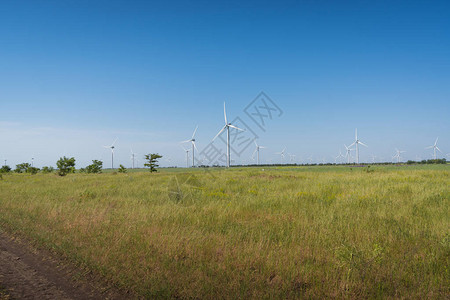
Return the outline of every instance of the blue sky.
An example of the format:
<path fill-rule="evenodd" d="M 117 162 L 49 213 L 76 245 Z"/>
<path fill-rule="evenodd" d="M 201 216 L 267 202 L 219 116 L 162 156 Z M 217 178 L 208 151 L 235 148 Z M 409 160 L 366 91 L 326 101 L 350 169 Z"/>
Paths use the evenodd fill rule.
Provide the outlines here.
<path fill-rule="evenodd" d="M 295 154 L 298 163 L 312 156 L 314 161 L 333 161 L 335 156 L 353 141 L 356 127 L 362 141 L 370 147 L 361 149 L 361 160 L 391 160 L 396 148 L 404 150 L 403 159 L 430 158 L 432 151 L 423 149 L 439 138 L 438 146 L 445 154 L 450 153 L 450 4 L 446 1 L 376 1 L 334 1 L 250 2 L 228 1 L 220 3 L 212 1 L 67 1 L 3 1 L 0 13 L 0 159 L 11 165 L 34 160 L 36 166 L 53 165 L 61 155 L 76 156 L 78 167 L 86 166 L 93 159 L 103 160 L 106 168 L 110 166 L 110 153 L 101 146 L 109 144 L 117 137 L 115 163 L 130 166 L 130 146 L 139 157 L 149 152 L 163 154 L 162 165 L 185 165 L 185 155 L 178 142 L 188 139 L 197 124 L 197 148 L 204 149 L 223 125 L 223 102 L 226 101 L 229 118 L 239 117 L 257 134 L 259 143 L 268 148 L 261 150 L 261 162 L 280 162 L 280 157 L 274 154 L 286 147 L 286 152 Z M 259 130 L 243 110 L 263 90 L 283 111 L 282 115 L 267 122 L 265 131 Z M 248 163 L 253 150 L 253 146 L 233 156 L 237 163 Z M 225 151 L 225 145 L 218 140 L 217 147 Z"/>

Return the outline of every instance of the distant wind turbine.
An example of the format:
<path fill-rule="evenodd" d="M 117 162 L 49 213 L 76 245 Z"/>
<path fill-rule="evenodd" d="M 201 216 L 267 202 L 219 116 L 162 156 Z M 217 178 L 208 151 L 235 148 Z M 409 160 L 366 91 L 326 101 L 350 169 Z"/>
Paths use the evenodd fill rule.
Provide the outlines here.
<path fill-rule="evenodd" d="M 195 135 L 198 128 L 198 125 L 197 125 L 192 135 L 191 139 L 181 142 L 182 143 L 186 143 L 191 142 L 192 146 L 192 167 L 195 167 L 195 157 L 194 152 L 195 154 L 195 149 L 197 149 L 196 145 L 195 144 Z"/>
<path fill-rule="evenodd" d="M 225 101 L 224 103 L 224 113 L 225 125 L 213 139 L 212 141 L 214 141 L 225 129 L 227 132 L 227 168 L 231 167 L 230 166 L 230 133 L 229 135 L 230 128 L 233 128 L 240 131 L 246 131 L 243 129 L 239 128 L 235 126 L 230 123 L 228 123 L 226 114 Z"/>
<path fill-rule="evenodd" d="M 437 158 L 436 150 L 437 150 L 442 153 L 442 151 L 437 147 L 437 143 L 438 139 L 437 137 L 435 142 L 434 145 L 427 147 L 424 149 L 429 149 L 433 148 L 434 152 L 433 158 L 436 160 Z"/>
<path fill-rule="evenodd" d="M 339 149 L 339 154 L 333 159 L 335 159 L 335 163 L 337 163 L 337 160 L 346 158 L 342 155 L 341 149 L 340 151 Z"/>
<path fill-rule="evenodd" d="M 281 155 L 281 164 L 283 164 L 283 162 L 285 154 L 286 147 L 280 152 L 274 153 L 277 154 Z"/>
<path fill-rule="evenodd" d="M 396 149 L 396 153 L 393 157 L 393 159 L 395 158 L 397 159 L 397 163 L 401 162 L 400 161 L 401 155 L 401 153 L 405 153 L 407 151 L 404 151 L 398 150 L 396 147 L 395 151 Z"/>
<path fill-rule="evenodd" d="M 350 146 L 346 146 L 344 143 L 344 147 L 346 148 L 346 153 L 345 157 L 347 157 L 347 163 L 350 164 L 350 160 L 351 154 L 350 156 L 351 151 L 355 150 L 350 148 L 352 147 Z"/>
<path fill-rule="evenodd" d="M 113 160 L 114 162 L 113 158 L 114 160 L 114 150 L 115 146 L 114 145 L 116 142 L 118 138 L 116 138 L 113 143 L 109 146 L 104 146 L 102 147 L 111 149 L 111 153 L 112 157 L 111 160 L 112 164 L 111 165 L 111 169 L 114 169 Z"/>
<path fill-rule="evenodd" d="M 189 168 L 189 152 L 190 150 L 185 148 L 181 146 L 181 147 L 186 153 L 186 167 Z"/>
<path fill-rule="evenodd" d="M 358 138 L 357 133 L 357 129 L 355 129 L 355 140 L 349 147 L 353 146 L 354 144 L 356 147 L 356 156 L 357 160 L 356 163 L 359 164 L 359 149 L 358 145 L 360 144 L 366 147 L 368 147 L 368 146 L 361 142 Z"/>
<path fill-rule="evenodd" d="M 257 154 L 257 165 L 261 164 L 260 163 L 260 149 L 262 149 L 266 148 L 266 147 L 258 145 L 255 139 L 254 141 L 256 148 L 252 155 L 252 160 L 255 154 Z"/>
<path fill-rule="evenodd" d="M 130 146 L 131 155 L 132 165 L 132 169 L 134 169 L 135 165 L 135 154 Z"/>

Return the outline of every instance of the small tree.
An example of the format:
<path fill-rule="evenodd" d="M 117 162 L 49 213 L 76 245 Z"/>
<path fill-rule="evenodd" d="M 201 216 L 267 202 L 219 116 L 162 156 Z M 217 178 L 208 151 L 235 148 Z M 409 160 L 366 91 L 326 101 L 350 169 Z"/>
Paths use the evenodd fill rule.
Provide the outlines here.
<path fill-rule="evenodd" d="M 68 174 L 69 173 L 74 173 L 75 171 L 75 159 L 74 157 L 70 158 L 68 158 L 64 156 L 58 160 L 56 164 L 57 164 L 58 169 L 57 174 L 60 176 L 64 176 Z"/>
<path fill-rule="evenodd" d="M 54 168 L 50 166 L 45 166 L 43 167 L 42 168 L 42 173 L 46 174 L 48 173 L 52 173 L 54 170 Z"/>
<path fill-rule="evenodd" d="M 37 174 L 40 170 L 40 169 L 36 167 L 33 167 L 29 166 L 31 167 L 27 168 L 26 172 L 29 173 L 33 175 Z"/>
<path fill-rule="evenodd" d="M 11 172 L 11 167 L 7 165 L 5 165 L 0 168 L 0 173 L 7 173 Z"/>
<path fill-rule="evenodd" d="M 149 171 L 152 172 L 157 172 L 157 169 L 155 168 L 159 167 L 158 163 L 158 159 L 162 158 L 162 156 L 158 154 L 148 154 L 144 156 L 146 157 L 145 158 L 148 162 L 144 164 L 145 167 L 149 167 L 150 168 Z"/>
<path fill-rule="evenodd" d="M 126 173 L 127 172 L 127 168 L 125 168 L 121 163 L 118 169 L 118 172 L 121 173 Z"/>
<path fill-rule="evenodd" d="M 23 173 L 27 171 L 31 166 L 31 164 L 27 163 L 24 163 L 16 165 L 16 169 L 14 171 L 17 173 Z"/>
<path fill-rule="evenodd" d="M 102 168 L 103 162 L 98 160 L 93 160 L 91 165 L 88 165 L 85 170 L 86 173 L 100 173 L 102 172 Z"/>

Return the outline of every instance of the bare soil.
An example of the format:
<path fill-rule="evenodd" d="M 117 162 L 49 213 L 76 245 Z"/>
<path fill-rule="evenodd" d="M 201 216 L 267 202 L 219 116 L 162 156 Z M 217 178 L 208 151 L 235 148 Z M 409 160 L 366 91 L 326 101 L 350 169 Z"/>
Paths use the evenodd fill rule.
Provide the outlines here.
<path fill-rule="evenodd" d="M 81 270 L 46 250 L 33 248 L 31 244 L 22 239 L 16 238 L 0 230 L 0 300 L 9 299 L 104 299 L 130 299 L 134 297 L 130 294 L 110 286 L 97 277 L 88 272 Z"/>

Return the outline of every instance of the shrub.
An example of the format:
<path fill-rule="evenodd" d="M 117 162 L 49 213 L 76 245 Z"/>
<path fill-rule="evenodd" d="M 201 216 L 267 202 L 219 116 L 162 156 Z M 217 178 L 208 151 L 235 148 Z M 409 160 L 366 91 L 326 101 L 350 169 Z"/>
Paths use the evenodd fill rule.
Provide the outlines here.
<path fill-rule="evenodd" d="M 144 156 L 146 157 L 145 158 L 148 162 L 144 164 L 145 167 L 149 167 L 150 169 L 148 170 L 152 173 L 153 172 L 157 172 L 157 169 L 155 168 L 159 167 L 158 163 L 158 159 L 161 158 L 162 158 L 162 156 L 158 154 L 148 154 Z"/>
<path fill-rule="evenodd" d="M 36 167 L 33 167 L 29 166 L 31 167 L 27 168 L 26 172 L 29 173 L 33 175 L 37 174 L 40 170 L 40 169 Z"/>
<path fill-rule="evenodd" d="M 23 173 L 27 171 L 27 169 L 31 167 L 31 164 L 27 163 L 24 163 L 16 165 L 16 170 L 15 168 L 14 172 L 19 173 Z"/>
<path fill-rule="evenodd" d="M 119 173 L 127 173 L 127 168 L 125 168 L 121 163 L 118 170 Z"/>
<path fill-rule="evenodd" d="M 0 168 L 0 173 L 7 173 L 11 172 L 11 167 L 7 165 L 5 165 Z"/>
<path fill-rule="evenodd" d="M 75 171 L 75 159 L 74 157 L 70 158 L 68 158 L 64 156 L 58 160 L 56 164 L 57 164 L 58 169 L 57 174 L 60 176 L 64 176 L 68 174 L 69 173 L 74 173 Z"/>
<path fill-rule="evenodd" d="M 52 173 L 54 170 L 54 168 L 50 166 L 44 166 L 41 171 L 43 171 L 41 172 L 45 174 L 49 173 Z"/>
<path fill-rule="evenodd" d="M 93 160 L 91 165 L 88 165 L 85 170 L 86 173 L 100 173 L 102 172 L 102 168 L 103 162 L 98 160 Z M 80 169 L 80 173 L 81 171 L 83 169 Z"/>

